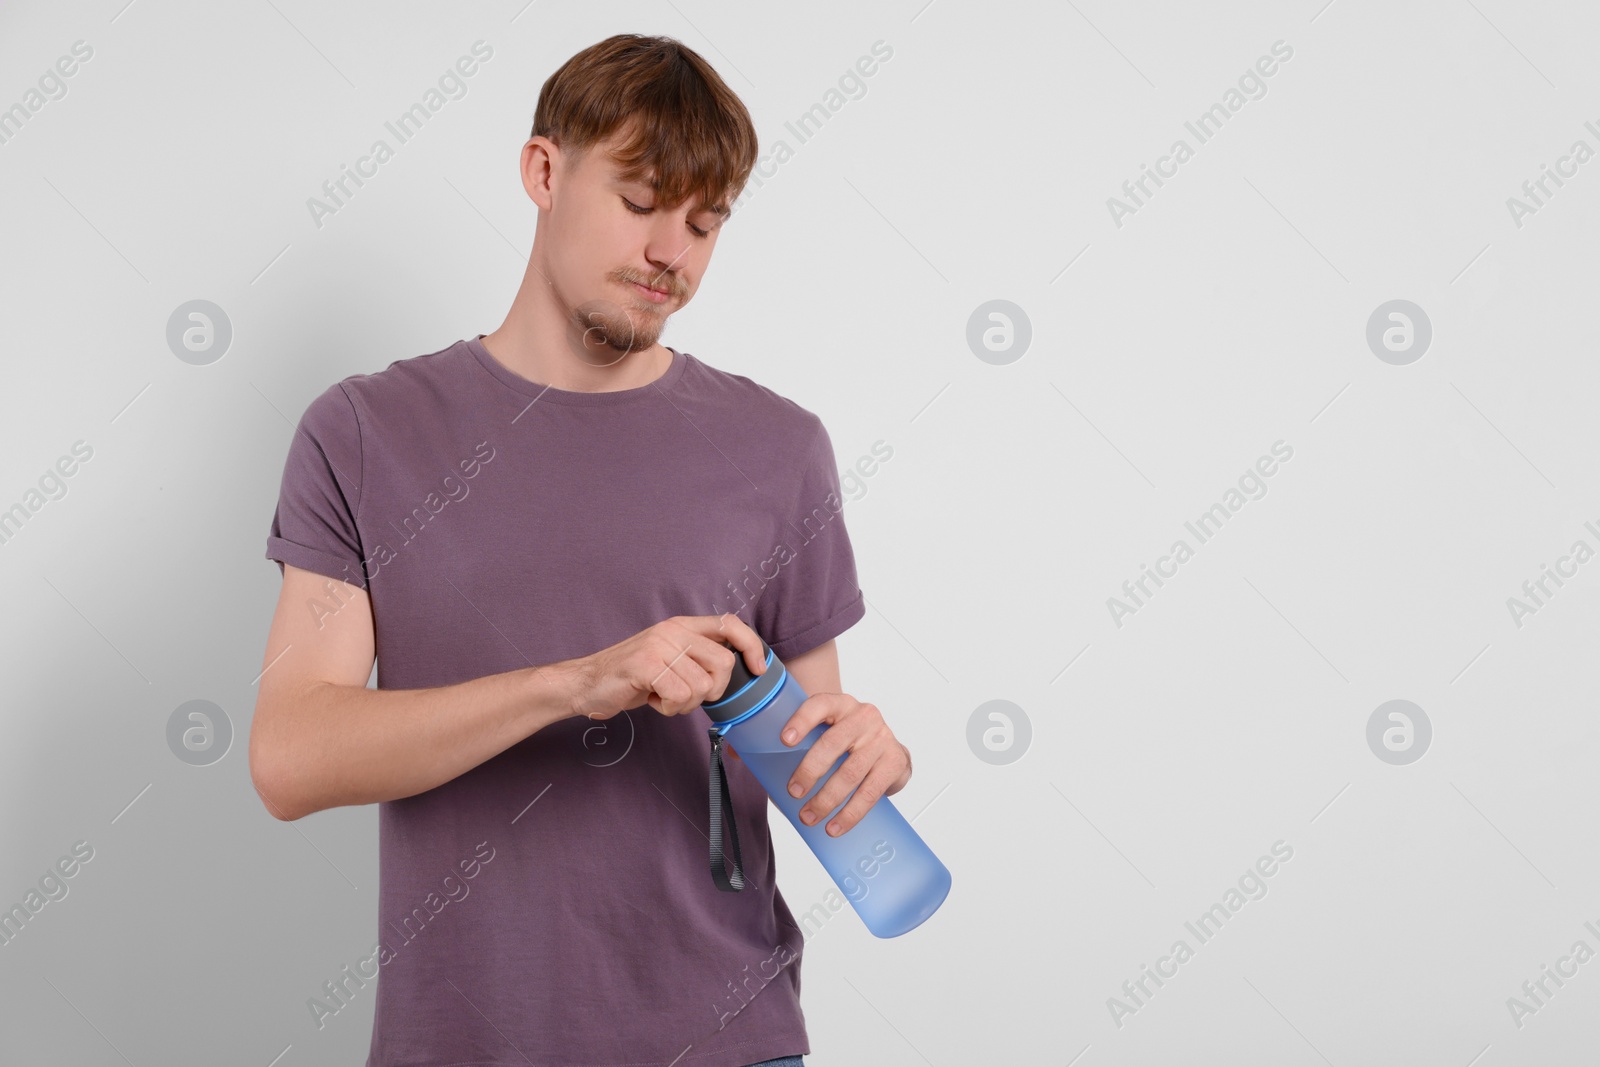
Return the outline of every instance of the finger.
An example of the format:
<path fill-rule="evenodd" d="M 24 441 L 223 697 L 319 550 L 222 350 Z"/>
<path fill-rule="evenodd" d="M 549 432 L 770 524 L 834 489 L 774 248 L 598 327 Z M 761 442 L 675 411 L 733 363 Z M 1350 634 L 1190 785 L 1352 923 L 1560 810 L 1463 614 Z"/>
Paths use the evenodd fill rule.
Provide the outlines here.
<path fill-rule="evenodd" d="M 650 662 L 656 669 L 647 684 L 665 699 L 662 703 L 662 714 L 677 715 L 698 706 L 699 698 L 696 693 L 699 665 L 690 655 L 690 649 L 701 639 L 692 632 L 676 625 L 668 625 L 653 633 L 648 650 Z"/>
<path fill-rule="evenodd" d="M 717 641 L 695 636 L 687 653 L 705 672 L 711 680 L 700 703 L 716 695 L 726 693 L 733 666 L 739 653 Z"/>
<path fill-rule="evenodd" d="M 839 710 L 854 703 L 853 699 L 844 694 L 810 694 L 800 705 L 782 729 L 780 736 L 784 744 L 793 745 L 808 734 L 815 726 L 824 721 L 835 722 Z"/>
<path fill-rule="evenodd" d="M 760 675 L 766 671 L 765 653 L 760 636 L 747 624 L 735 614 L 725 613 L 719 616 L 694 616 L 680 620 L 701 635 L 716 641 L 727 644 L 743 656 L 747 667 L 753 675 Z"/>
<path fill-rule="evenodd" d="M 853 715 L 833 722 L 809 749 L 790 778 L 790 796 L 806 796 L 842 755 L 858 746 L 863 735 L 865 723 Z"/>
<path fill-rule="evenodd" d="M 830 836 L 839 836 L 849 831 L 868 813 L 897 775 L 896 763 L 889 758 L 878 762 L 857 789 L 847 805 L 828 823 L 826 831 Z"/>
<path fill-rule="evenodd" d="M 692 696 L 692 691 L 688 682 L 673 669 L 670 653 L 655 659 L 659 664 L 653 676 L 644 680 L 644 687 L 658 699 L 651 701 L 653 707 L 664 714 L 676 714 L 675 709 Z"/>
<path fill-rule="evenodd" d="M 681 681 L 683 686 L 681 694 L 668 704 L 667 710 L 671 714 L 684 714 L 699 706 L 713 682 L 712 678 L 685 649 L 673 658 L 666 667 L 667 671 Z"/>
<path fill-rule="evenodd" d="M 879 757 L 878 750 L 868 747 L 864 747 L 851 753 L 841 766 L 826 778 L 821 787 L 800 810 L 799 815 L 804 824 L 813 825 L 831 813 L 848 799 L 851 793 L 867 776 L 871 768 Z"/>

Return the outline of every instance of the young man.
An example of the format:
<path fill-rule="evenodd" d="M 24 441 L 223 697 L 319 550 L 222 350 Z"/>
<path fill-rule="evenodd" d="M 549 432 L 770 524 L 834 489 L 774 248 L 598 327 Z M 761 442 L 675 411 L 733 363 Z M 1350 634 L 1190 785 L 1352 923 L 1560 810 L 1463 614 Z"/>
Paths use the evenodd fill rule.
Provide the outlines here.
<path fill-rule="evenodd" d="M 764 790 L 736 757 L 726 764 L 746 887 L 722 892 L 708 869 L 708 702 L 726 687 L 736 655 L 762 674 L 762 638 L 811 696 L 791 720 L 796 738 L 828 725 L 791 780 L 801 796 L 845 753 L 848 758 L 807 805 L 815 820 L 855 794 L 836 819 L 841 833 L 910 778 L 910 759 L 875 707 L 842 693 L 834 638 L 864 616 L 829 437 L 816 415 L 745 377 L 722 371 L 657 341 L 668 316 L 698 291 L 724 218 L 756 161 L 756 137 L 747 110 L 701 57 L 672 39 L 622 34 L 576 54 L 543 85 L 520 173 L 538 214 L 533 250 L 517 297 L 500 329 L 336 383 L 309 404 L 291 443 L 266 553 L 284 572 L 249 742 L 252 778 L 267 810 L 284 821 L 343 804 L 380 804 L 379 939 L 311 1010 L 321 1019 L 377 979 L 369 1067 L 535 1063 L 541 1067 L 797 1065 L 810 1048 L 799 1000 L 802 934 L 777 887 Z M 376 657 L 379 688 L 365 688 Z"/>

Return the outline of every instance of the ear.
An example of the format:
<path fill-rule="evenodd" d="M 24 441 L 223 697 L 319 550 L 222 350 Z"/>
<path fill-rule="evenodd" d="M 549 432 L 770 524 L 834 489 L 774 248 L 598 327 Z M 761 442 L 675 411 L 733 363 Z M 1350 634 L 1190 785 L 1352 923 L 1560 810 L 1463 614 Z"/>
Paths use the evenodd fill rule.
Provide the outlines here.
<path fill-rule="evenodd" d="M 530 137 L 523 147 L 521 159 L 521 174 L 525 190 L 540 209 L 546 211 L 550 210 L 553 204 L 556 165 L 562 151 L 556 143 L 541 135 Z"/>

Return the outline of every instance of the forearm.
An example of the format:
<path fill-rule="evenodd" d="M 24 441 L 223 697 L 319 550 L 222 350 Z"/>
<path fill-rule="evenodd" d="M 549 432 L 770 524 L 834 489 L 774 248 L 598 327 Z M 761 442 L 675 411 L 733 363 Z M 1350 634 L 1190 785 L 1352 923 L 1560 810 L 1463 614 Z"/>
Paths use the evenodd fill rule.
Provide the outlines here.
<path fill-rule="evenodd" d="M 521 669 L 436 688 L 385 690 L 323 682 L 287 692 L 275 692 L 259 703 L 250 738 L 250 763 L 256 787 L 271 814 L 288 821 L 331 807 L 372 803 L 412 796 L 448 782 L 548 725 L 573 715 L 574 660 L 551 665 Z"/>

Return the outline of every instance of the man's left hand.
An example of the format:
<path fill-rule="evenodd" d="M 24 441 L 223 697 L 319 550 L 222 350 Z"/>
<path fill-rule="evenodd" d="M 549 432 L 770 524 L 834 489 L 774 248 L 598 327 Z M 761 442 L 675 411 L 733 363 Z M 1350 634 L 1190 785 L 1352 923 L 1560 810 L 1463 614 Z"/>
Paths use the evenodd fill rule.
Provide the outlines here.
<path fill-rule="evenodd" d="M 910 752 L 896 739 L 876 706 L 842 693 L 819 693 L 808 696 L 782 730 L 782 742 L 792 746 L 821 722 L 830 724 L 803 758 L 790 780 L 790 796 L 804 796 L 844 752 L 850 755 L 800 810 L 801 822 L 811 826 L 850 796 L 850 801 L 828 825 L 829 836 L 839 836 L 855 826 L 881 796 L 892 795 L 904 787 L 912 773 Z"/>

